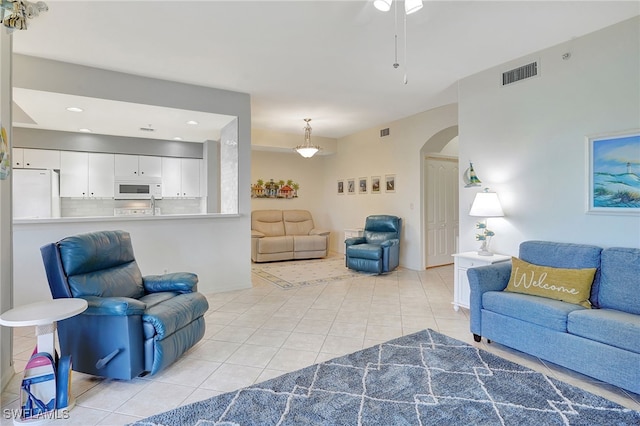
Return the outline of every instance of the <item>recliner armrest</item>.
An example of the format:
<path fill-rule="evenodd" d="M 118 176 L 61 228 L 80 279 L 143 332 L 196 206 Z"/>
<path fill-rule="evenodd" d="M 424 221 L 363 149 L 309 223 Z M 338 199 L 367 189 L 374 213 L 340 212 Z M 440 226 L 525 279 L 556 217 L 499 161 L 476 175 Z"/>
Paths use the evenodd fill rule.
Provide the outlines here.
<path fill-rule="evenodd" d="M 197 291 L 198 278 L 196 274 L 185 272 L 178 272 L 159 275 L 143 276 L 143 285 L 146 292 L 151 293 L 164 292 L 168 291 L 182 293 L 189 293 Z"/>
<path fill-rule="evenodd" d="M 366 238 L 362 237 L 354 237 L 350 238 L 347 238 L 345 241 L 346 246 L 356 245 L 358 244 L 362 244 L 366 243 Z"/>
<path fill-rule="evenodd" d="M 261 232 L 253 230 L 251 230 L 251 237 L 254 238 L 260 238 L 265 237 L 265 234 Z"/>
<path fill-rule="evenodd" d="M 330 234 L 330 231 L 326 230 L 318 229 L 312 229 L 309 233 L 309 235 L 317 235 L 326 236 Z"/>
<path fill-rule="evenodd" d="M 384 241 L 379 245 L 382 247 L 390 247 L 395 245 L 399 245 L 399 239 L 390 239 Z"/>
<path fill-rule="evenodd" d="M 88 302 L 88 308 L 82 313 L 85 315 L 123 316 L 142 315 L 146 308 L 146 304 L 136 299 L 125 297 L 110 297 L 86 296 L 81 298 L 84 299 Z"/>

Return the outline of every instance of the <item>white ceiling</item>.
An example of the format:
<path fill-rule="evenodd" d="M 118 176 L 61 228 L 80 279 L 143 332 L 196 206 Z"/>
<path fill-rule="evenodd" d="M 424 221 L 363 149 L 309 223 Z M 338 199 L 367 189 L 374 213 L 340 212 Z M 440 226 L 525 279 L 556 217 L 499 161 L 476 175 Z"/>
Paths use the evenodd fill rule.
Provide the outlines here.
<path fill-rule="evenodd" d="M 457 101 L 456 81 L 466 76 L 605 27 L 640 14 L 640 2 L 592 1 L 426 1 L 423 9 L 407 17 L 407 58 L 404 54 L 403 8 L 401 1 L 398 8 L 398 68 L 394 69 L 394 13 L 377 11 L 370 1 L 59 1 L 47 1 L 50 10 L 29 21 L 29 30 L 14 33 L 14 52 L 157 78 L 249 93 L 251 97 L 252 128 L 302 134 L 303 118 L 312 117 L 313 135 L 336 138 Z M 37 99 L 29 101 L 20 94 L 15 101 L 43 127 L 45 111 L 36 109 Z M 57 114 L 55 121 L 59 127 L 67 125 L 65 117 L 73 117 L 73 113 Z M 138 120 L 137 128 L 160 122 L 145 116 Z M 107 129 L 117 124 L 117 120 L 108 120 L 102 125 Z M 179 129 L 170 129 L 167 134 L 179 135 Z M 75 123 L 66 130 L 75 131 L 79 124 Z M 123 131 L 113 128 L 114 135 Z M 402 83 L 406 72 L 408 83 Z"/>

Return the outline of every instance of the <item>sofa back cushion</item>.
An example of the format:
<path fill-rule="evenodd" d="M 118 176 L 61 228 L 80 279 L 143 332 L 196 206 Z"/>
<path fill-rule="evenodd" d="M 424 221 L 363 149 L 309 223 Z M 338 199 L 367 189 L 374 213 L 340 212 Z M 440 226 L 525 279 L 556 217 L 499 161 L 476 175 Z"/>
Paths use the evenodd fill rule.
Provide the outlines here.
<path fill-rule="evenodd" d="M 525 261 L 536 265 L 560 268 L 582 269 L 585 268 L 597 268 L 590 294 L 590 302 L 593 307 L 600 307 L 598 299 L 598 294 L 600 279 L 600 257 L 602 248 L 596 246 L 590 245 L 570 243 L 563 243 L 544 241 L 526 241 L 520 244 L 519 253 L 519 258 Z"/>
<path fill-rule="evenodd" d="M 124 231 L 102 231 L 67 237 L 57 243 L 61 260 L 73 297 L 89 296 L 112 297 L 125 297 L 140 298 L 144 293 L 142 276 L 135 260 L 129 233 Z"/>
<path fill-rule="evenodd" d="M 601 308 L 612 309 L 618 310 L 634 314 L 640 315 L 640 249 L 632 248 L 607 248 L 602 251 L 601 262 L 601 274 L 598 298 L 599 302 Z"/>
<path fill-rule="evenodd" d="M 314 228 L 314 225 L 311 213 L 306 210 L 284 210 L 283 215 L 285 231 L 286 235 L 309 235 L 310 231 Z"/>
<path fill-rule="evenodd" d="M 262 233 L 266 236 L 284 236 L 285 234 L 282 210 L 257 210 L 252 212 L 251 229 Z"/>

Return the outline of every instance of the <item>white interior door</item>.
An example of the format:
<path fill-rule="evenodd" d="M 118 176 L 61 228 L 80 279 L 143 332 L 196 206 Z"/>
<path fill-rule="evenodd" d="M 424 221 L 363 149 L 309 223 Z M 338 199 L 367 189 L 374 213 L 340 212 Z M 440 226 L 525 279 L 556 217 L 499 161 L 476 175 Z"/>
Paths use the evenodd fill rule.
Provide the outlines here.
<path fill-rule="evenodd" d="M 457 158 L 443 157 L 426 157 L 425 173 L 426 225 L 427 232 L 426 241 L 427 252 L 426 266 L 431 267 L 453 263 L 452 254 L 456 253 L 456 243 L 458 235 L 458 187 L 459 171 Z"/>

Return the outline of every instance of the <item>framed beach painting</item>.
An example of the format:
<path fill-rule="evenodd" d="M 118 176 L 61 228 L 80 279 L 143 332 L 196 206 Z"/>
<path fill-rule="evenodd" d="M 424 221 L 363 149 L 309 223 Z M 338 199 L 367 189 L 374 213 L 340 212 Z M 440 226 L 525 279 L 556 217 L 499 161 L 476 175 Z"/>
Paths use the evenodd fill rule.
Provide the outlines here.
<path fill-rule="evenodd" d="M 358 193 L 362 194 L 366 194 L 368 191 L 368 178 L 366 177 L 360 177 L 358 180 Z"/>
<path fill-rule="evenodd" d="M 391 193 L 395 192 L 396 188 L 396 178 L 395 174 L 388 174 L 386 175 L 385 176 L 385 192 L 390 193 Z"/>
<path fill-rule="evenodd" d="M 348 179 L 347 180 L 347 192 L 350 196 L 351 195 L 355 194 L 355 178 L 350 178 Z"/>
<path fill-rule="evenodd" d="M 587 213 L 608 214 L 625 214 L 640 215 L 640 130 L 587 137 L 588 165 L 588 200 Z"/>
<path fill-rule="evenodd" d="M 372 176 L 371 179 L 371 193 L 374 194 L 379 194 L 381 191 L 381 180 L 380 176 Z"/>

